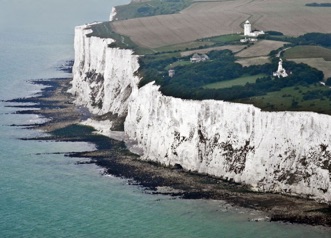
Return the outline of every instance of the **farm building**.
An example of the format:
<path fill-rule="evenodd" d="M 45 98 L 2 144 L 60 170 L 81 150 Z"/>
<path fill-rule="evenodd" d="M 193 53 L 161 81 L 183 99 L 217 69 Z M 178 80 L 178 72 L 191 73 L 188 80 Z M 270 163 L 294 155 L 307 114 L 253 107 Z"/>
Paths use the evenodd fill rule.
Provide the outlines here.
<path fill-rule="evenodd" d="M 202 62 L 210 59 L 209 58 L 206 54 L 201 54 L 195 53 L 190 59 L 191 63 L 195 63 Z"/>
<path fill-rule="evenodd" d="M 170 78 L 174 77 L 175 73 L 175 70 L 174 69 L 170 69 L 168 72 L 169 77 L 172 77 Z"/>
<path fill-rule="evenodd" d="M 257 40 L 256 38 L 248 38 L 244 37 L 246 38 L 240 40 L 241 43 L 254 42 L 258 41 Z"/>

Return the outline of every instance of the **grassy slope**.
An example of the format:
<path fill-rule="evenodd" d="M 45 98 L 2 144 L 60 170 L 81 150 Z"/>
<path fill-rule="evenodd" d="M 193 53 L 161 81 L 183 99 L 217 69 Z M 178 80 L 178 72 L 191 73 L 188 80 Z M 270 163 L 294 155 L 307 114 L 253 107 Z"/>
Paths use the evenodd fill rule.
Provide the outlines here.
<path fill-rule="evenodd" d="M 230 34 L 228 35 L 224 35 L 208 38 L 202 40 L 204 41 L 208 41 L 208 42 L 210 41 L 216 43 L 227 43 L 235 41 L 238 41 L 243 38 L 242 35 L 238 34 Z"/>
<path fill-rule="evenodd" d="M 247 83 L 255 83 L 257 78 L 260 78 L 266 76 L 265 74 L 260 74 L 256 75 L 250 76 L 245 76 L 238 78 L 226 81 L 223 81 L 205 85 L 203 88 L 210 89 L 217 89 L 228 88 L 234 86 L 242 86 L 246 84 Z"/>

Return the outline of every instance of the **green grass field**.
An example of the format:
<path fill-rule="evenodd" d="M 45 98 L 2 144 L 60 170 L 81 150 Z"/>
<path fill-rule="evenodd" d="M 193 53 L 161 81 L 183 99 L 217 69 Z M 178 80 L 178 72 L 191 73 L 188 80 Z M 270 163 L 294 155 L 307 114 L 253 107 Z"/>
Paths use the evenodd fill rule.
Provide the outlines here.
<path fill-rule="evenodd" d="M 157 48 L 155 48 L 152 50 L 159 52 L 163 52 L 180 51 L 184 51 L 194 49 L 204 48 L 209 47 L 214 45 L 214 43 L 210 42 L 206 42 L 195 41 L 191 42 L 188 42 L 180 44 L 165 46 Z"/>
<path fill-rule="evenodd" d="M 190 61 L 178 61 L 176 62 L 171 64 L 166 67 L 166 70 L 168 70 L 175 67 L 180 66 L 184 66 L 192 64 Z"/>
<path fill-rule="evenodd" d="M 239 42 L 242 37 L 241 35 L 235 34 L 231 34 L 229 35 L 225 35 L 202 39 L 196 41 L 188 42 L 180 44 L 166 46 L 158 48 L 154 48 L 155 51 L 159 52 L 180 51 L 190 50 L 194 49 L 198 49 L 207 48 L 219 45 L 222 45 L 234 42 Z"/>
<path fill-rule="evenodd" d="M 228 88 L 234 86 L 242 86 L 246 84 L 247 83 L 255 83 L 257 78 L 260 78 L 266 76 L 265 74 L 257 74 L 259 75 L 245 76 L 230 80 L 218 82 L 210 84 L 205 85 L 203 88 L 206 89 L 217 89 Z"/>
<path fill-rule="evenodd" d="M 285 51 L 284 53 L 284 57 L 287 59 L 306 58 L 322 58 L 327 61 L 331 61 L 331 49 L 319 46 L 298 46 L 294 47 Z"/>
<path fill-rule="evenodd" d="M 229 35 L 224 35 L 208 38 L 201 40 L 204 41 L 218 43 L 228 43 L 236 41 L 238 41 L 239 43 L 240 39 L 244 38 L 241 36 L 243 35 L 237 34 L 227 34 Z"/>
<path fill-rule="evenodd" d="M 290 110 L 295 111 L 312 111 L 327 114 L 331 114 L 331 101 L 325 97 L 320 99 L 306 100 L 303 99 L 303 94 L 310 91 L 319 90 L 323 91 L 326 90 L 331 90 L 327 87 L 316 84 L 317 85 L 305 86 L 298 86 L 285 88 L 279 91 L 275 92 L 271 92 L 265 95 L 261 96 L 244 99 L 237 100 L 236 102 L 244 103 L 248 104 L 252 104 L 262 109 L 268 111 L 286 111 Z"/>

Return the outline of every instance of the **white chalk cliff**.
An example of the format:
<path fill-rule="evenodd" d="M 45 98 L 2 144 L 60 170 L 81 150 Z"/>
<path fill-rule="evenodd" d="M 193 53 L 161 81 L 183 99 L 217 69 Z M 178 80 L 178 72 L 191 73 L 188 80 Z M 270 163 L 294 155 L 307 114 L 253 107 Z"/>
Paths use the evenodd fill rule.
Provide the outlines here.
<path fill-rule="evenodd" d="M 92 32 L 87 24 L 84 26 L 79 26 L 75 28 L 75 41 L 74 45 L 75 51 L 75 62 L 73 68 L 73 76 L 72 87 L 70 92 L 76 96 L 75 104 L 86 106 L 94 114 L 102 115 L 110 112 L 119 116 L 125 116 L 127 109 L 127 102 L 133 88 L 138 86 L 139 78 L 133 74 L 139 69 L 138 56 L 134 55 L 132 50 L 126 50 L 108 47 L 115 40 L 109 39 L 104 39 L 96 37 L 87 37 L 86 35 Z"/>
<path fill-rule="evenodd" d="M 186 100 L 165 96 L 160 93 L 157 86 L 150 83 L 139 89 L 137 85 L 139 80 L 135 73 L 139 69 L 138 58 L 131 50 L 108 47 L 113 40 L 85 36 L 89 31 L 87 26 L 76 27 L 75 38 L 75 54 L 74 77 L 71 91 L 76 97 L 76 103 L 87 107 L 92 113 L 100 115 L 110 113 L 125 117 L 124 129 L 128 142 L 133 142 L 142 154 L 141 159 L 156 161 L 166 165 L 180 164 L 184 169 L 212 175 L 250 185 L 254 190 L 276 192 L 313 198 L 320 201 L 331 202 L 331 183 L 330 179 L 331 163 L 331 116 L 307 112 L 264 112 L 254 106 L 213 100 L 200 101 Z"/>

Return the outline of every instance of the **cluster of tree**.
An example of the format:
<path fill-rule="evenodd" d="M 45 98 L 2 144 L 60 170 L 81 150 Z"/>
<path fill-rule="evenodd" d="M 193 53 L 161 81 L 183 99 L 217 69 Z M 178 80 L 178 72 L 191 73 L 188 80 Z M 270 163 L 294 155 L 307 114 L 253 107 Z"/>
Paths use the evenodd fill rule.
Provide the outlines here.
<path fill-rule="evenodd" d="M 315 3 L 309 3 L 305 4 L 305 6 L 314 7 L 331 7 L 331 3 L 317 3 L 313 2 Z"/>
<path fill-rule="evenodd" d="M 285 35 L 281 32 L 275 31 L 267 31 L 265 32 L 267 35 L 276 36 L 282 36 Z"/>
<path fill-rule="evenodd" d="M 326 80 L 325 84 L 326 82 L 326 85 L 331 86 L 331 77 L 330 77 Z"/>
<path fill-rule="evenodd" d="M 197 63 L 191 63 L 193 64 L 177 67 L 176 68 L 176 74 L 174 80 L 179 81 L 185 81 L 192 86 L 197 87 L 202 86 L 209 83 L 217 82 L 231 79 L 239 77 L 243 74 L 243 69 L 241 65 L 234 62 L 234 57 L 231 51 L 225 50 L 227 51 L 215 51 L 210 53 L 209 56 L 210 60 L 208 61 Z"/>
<path fill-rule="evenodd" d="M 292 65 L 292 67 L 286 66 L 292 69 L 292 74 L 286 78 L 276 78 L 269 76 L 257 79 L 255 83 L 248 83 L 243 86 L 234 86 L 229 88 L 217 89 L 205 89 L 201 87 L 192 87 L 186 85 L 187 81 L 186 82 L 180 81 L 170 81 L 166 83 L 161 86 L 161 91 L 165 94 L 171 96 L 179 97 L 187 99 L 198 99 L 196 100 L 209 99 L 224 100 L 229 101 L 256 96 L 264 95 L 269 92 L 278 91 L 283 88 L 298 85 L 307 85 L 311 84 L 316 83 L 323 79 L 323 73 L 304 64 L 297 65 Z M 268 64 L 264 66 L 268 69 Z"/>
<path fill-rule="evenodd" d="M 266 39 L 278 41 L 285 41 L 290 43 L 284 47 L 288 47 L 290 45 L 294 46 L 297 45 L 319 45 L 325 47 L 331 47 L 331 34 L 329 33 L 308 33 L 298 37 L 291 37 L 283 35 L 279 32 L 275 31 L 268 31 L 267 34 L 259 36 L 260 39 Z M 278 50 L 274 51 L 276 52 L 270 52 L 273 53 L 278 52 Z"/>
<path fill-rule="evenodd" d="M 142 16 L 153 16 L 155 14 L 156 10 L 156 9 L 150 6 L 146 5 L 144 6 L 142 6 L 137 9 L 137 13 Z"/>
<path fill-rule="evenodd" d="M 168 65 L 175 62 L 177 59 L 172 57 L 164 58 L 155 55 L 151 56 L 146 56 L 142 58 L 140 63 L 141 67 L 140 72 L 144 78 L 140 83 L 140 87 L 149 82 L 154 81 L 161 86 L 160 89 L 163 94 L 186 99 L 195 99 L 199 100 L 206 99 L 226 100 L 229 101 L 256 96 L 263 95 L 269 92 L 278 91 L 283 88 L 298 85 L 307 85 L 316 83 L 322 80 L 324 76 L 322 72 L 315 69 L 305 64 L 297 64 L 293 62 L 284 62 L 284 66 L 289 71 L 289 76 L 285 78 L 275 78 L 271 76 L 272 72 L 276 70 L 275 66 L 277 62 L 261 65 L 255 65 L 247 67 L 243 67 L 239 64 L 235 63 L 235 58 L 231 51 L 226 50 L 224 51 L 214 51 L 209 53 L 210 60 L 208 61 L 175 67 L 176 72 L 173 78 L 169 77 L 164 69 Z M 263 73 L 269 76 L 257 79 L 255 83 L 248 83 L 243 86 L 236 86 L 220 89 L 207 89 L 203 88 L 204 85 L 216 82 L 235 79 L 244 75 L 255 75 Z"/>
<path fill-rule="evenodd" d="M 303 45 L 312 45 L 310 44 L 320 45 L 326 47 L 331 47 L 331 34 L 317 33 L 309 33 L 305 34 L 296 38 L 295 37 L 294 43 L 297 43 Z"/>
<path fill-rule="evenodd" d="M 176 81 L 188 81 L 192 82 L 187 84 L 196 84 L 196 86 L 201 86 L 208 83 L 220 81 L 222 79 L 220 78 L 229 79 L 240 76 L 242 68 L 240 64 L 234 63 L 234 56 L 231 51 L 227 50 L 223 51 L 214 51 L 209 53 L 210 60 L 208 61 L 195 64 L 191 64 L 186 66 L 180 66 L 176 67 Z M 170 80 L 165 69 L 170 65 L 178 61 L 176 57 L 163 56 L 158 54 L 147 55 L 139 59 L 140 68 L 139 72 L 143 79 L 139 82 L 139 88 L 150 82 L 155 81 L 161 85 Z M 190 56 L 179 59 L 183 61 L 189 61 Z"/>
<path fill-rule="evenodd" d="M 169 65 L 177 61 L 177 58 L 173 57 L 163 57 L 157 54 L 153 54 L 155 55 L 145 55 L 144 57 L 140 57 L 139 60 L 140 69 L 139 67 L 139 73 L 142 79 L 139 83 L 139 87 L 141 87 L 149 83 L 149 82 L 156 81 L 157 84 L 162 84 L 164 76 L 165 76 L 166 72 L 165 68 Z"/>

